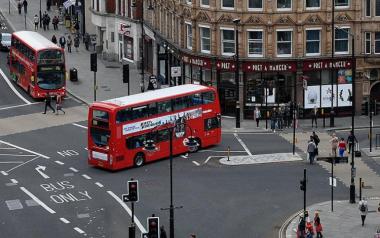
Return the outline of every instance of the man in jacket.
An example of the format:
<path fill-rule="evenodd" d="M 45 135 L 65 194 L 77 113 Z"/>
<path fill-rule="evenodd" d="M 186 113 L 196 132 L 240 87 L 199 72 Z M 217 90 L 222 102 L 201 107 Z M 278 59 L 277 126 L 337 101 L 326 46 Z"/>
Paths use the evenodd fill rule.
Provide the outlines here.
<path fill-rule="evenodd" d="M 313 164 L 315 155 L 316 145 L 313 140 L 313 138 L 314 137 L 310 136 L 310 139 L 308 143 L 307 149 L 308 155 L 309 153 L 309 158 L 310 164 Z"/>

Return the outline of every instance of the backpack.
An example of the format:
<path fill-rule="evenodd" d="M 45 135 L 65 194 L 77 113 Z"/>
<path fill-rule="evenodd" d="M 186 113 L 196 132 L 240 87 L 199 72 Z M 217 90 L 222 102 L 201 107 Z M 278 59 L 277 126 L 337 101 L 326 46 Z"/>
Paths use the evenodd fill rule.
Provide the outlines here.
<path fill-rule="evenodd" d="M 367 211 L 366 210 L 366 208 L 364 204 L 363 203 L 360 207 L 360 211 L 363 212 Z"/>

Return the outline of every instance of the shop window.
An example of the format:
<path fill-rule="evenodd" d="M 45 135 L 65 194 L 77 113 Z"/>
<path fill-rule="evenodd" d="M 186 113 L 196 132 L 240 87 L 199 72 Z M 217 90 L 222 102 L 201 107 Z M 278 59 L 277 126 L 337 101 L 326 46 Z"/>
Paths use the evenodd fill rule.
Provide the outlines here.
<path fill-rule="evenodd" d="M 209 7 L 210 1 L 211 0 L 201 0 L 201 6 L 204 7 Z"/>
<path fill-rule="evenodd" d="M 308 29 L 310 30 L 306 30 L 306 54 L 307 56 L 311 56 L 320 55 L 320 39 L 321 31 L 318 29 Z"/>
<path fill-rule="evenodd" d="M 263 31 L 261 30 L 248 30 L 248 56 L 251 57 L 262 57 L 263 55 Z"/>
<path fill-rule="evenodd" d="M 348 27 L 343 27 L 335 29 L 335 53 L 338 54 L 348 54 L 349 52 L 349 45 L 348 47 L 349 41 L 349 34 L 350 28 Z"/>
<path fill-rule="evenodd" d="M 306 0 L 306 9 L 316 9 L 320 8 L 320 0 Z"/>
<path fill-rule="evenodd" d="M 192 25 L 188 23 L 185 24 L 186 28 L 186 45 L 188 49 L 192 49 Z"/>
<path fill-rule="evenodd" d="M 344 8 L 349 6 L 349 0 L 335 0 L 335 7 L 338 8 L 342 7 Z"/>
<path fill-rule="evenodd" d="M 222 54 L 225 55 L 231 55 L 235 54 L 235 31 L 232 29 L 222 29 L 221 31 L 221 35 L 222 39 L 221 40 L 222 50 Z"/>
<path fill-rule="evenodd" d="M 124 58 L 126 58 L 132 60 L 133 60 L 133 38 L 132 38 L 125 36 L 124 37 L 124 43 L 123 41 L 124 49 Z"/>
<path fill-rule="evenodd" d="M 277 56 L 280 57 L 290 57 L 292 54 L 292 30 L 286 29 L 288 30 L 286 30 L 280 29 L 282 30 L 277 30 Z"/>
<path fill-rule="evenodd" d="M 222 9 L 233 9 L 234 7 L 234 0 L 223 0 L 221 1 L 222 5 L 221 4 Z"/>
<path fill-rule="evenodd" d="M 363 33 L 365 34 L 365 54 L 371 54 L 371 34 L 372 33 L 368 32 Z"/>
<path fill-rule="evenodd" d="M 375 40 L 374 38 L 375 43 L 374 41 L 375 46 L 374 53 L 376 54 L 380 54 L 380 32 L 375 32 Z"/>
<path fill-rule="evenodd" d="M 251 10 L 262 10 L 263 8 L 263 0 L 248 0 L 248 9 Z"/>
<path fill-rule="evenodd" d="M 210 34 L 210 28 L 208 27 L 200 27 L 200 31 L 201 45 L 201 52 L 206 53 L 210 53 L 211 48 L 210 45 L 211 45 L 210 43 L 211 39 Z"/>
<path fill-rule="evenodd" d="M 277 9 L 280 10 L 291 10 L 292 6 L 291 4 L 292 0 L 277 0 Z"/>

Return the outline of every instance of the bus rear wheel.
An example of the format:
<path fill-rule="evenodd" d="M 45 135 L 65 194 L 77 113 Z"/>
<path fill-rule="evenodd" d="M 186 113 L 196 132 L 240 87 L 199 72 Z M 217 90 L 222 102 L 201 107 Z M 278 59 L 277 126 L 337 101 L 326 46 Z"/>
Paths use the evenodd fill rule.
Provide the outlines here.
<path fill-rule="evenodd" d="M 134 163 L 135 167 L 139 167 L 143 165 L 145 161 L 145 157 L 143 153 L 137 153 L 135 157 L 134 158 Z"/>

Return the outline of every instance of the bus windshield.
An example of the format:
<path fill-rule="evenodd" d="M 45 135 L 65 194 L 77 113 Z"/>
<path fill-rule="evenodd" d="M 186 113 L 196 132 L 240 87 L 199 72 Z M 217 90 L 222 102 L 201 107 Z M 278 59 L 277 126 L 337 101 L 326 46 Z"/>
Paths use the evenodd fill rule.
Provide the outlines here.
<path fill-rule="evenodd" d="M 41 89 L 50 90 L 54 89 L 58 89 L 64 86 L 65 80 L 65 75 L 64 71 L 57 71 L 51 70 L 53 71 L 39 71 L 37 74 L 37 84 Z"/>
<path fill-rule="evenodd" d="M 54 50 L 45 50 L 38 53 L 37 63 L 41 65 L 52 64 L 63 64 L 64 62 L 64 58 L 63 54 L 60 50 L 56 49 L 52 49 Z"/>
<path fill-rule="evenodd" d="M 91 137 L 95 145 L 98 146 L 102 147 L 103 146 L 108 146 L 109 142 L 110 132 L 109 130 L 101 129 L 92 127 L 90 130 Z"/>

